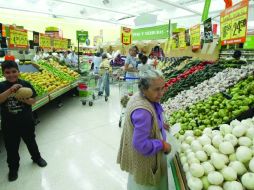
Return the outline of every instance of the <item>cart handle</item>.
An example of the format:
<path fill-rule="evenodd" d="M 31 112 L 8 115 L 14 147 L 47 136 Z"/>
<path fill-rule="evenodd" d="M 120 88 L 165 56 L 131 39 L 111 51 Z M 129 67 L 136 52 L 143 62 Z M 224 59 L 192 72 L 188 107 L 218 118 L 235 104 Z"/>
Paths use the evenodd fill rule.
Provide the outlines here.
<path fill-rule="evenodd" d="M 137 77 L 123 77 L 123 79 L 138 80 L 137 79 L 139 80 L 141 78 Z"/>

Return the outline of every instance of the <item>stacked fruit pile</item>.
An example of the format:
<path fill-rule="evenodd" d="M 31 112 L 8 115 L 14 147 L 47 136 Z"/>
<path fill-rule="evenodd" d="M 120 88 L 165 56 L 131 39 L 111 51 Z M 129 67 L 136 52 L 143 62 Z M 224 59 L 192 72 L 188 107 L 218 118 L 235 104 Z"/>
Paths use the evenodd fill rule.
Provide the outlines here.
<path fill-rule="evenodd" d="M 60 78 L 55 76 L 51 73 L 45 70 L 41 71 L 43 72 L 27 73 L 21 73 L 21 78 L 30 82 L 34 87 L 39 97 L 47 93 L 64 87 L 68 85 L 69 83 L 68 81 L 60 79 Z"/>
<path fill-rule="evenodd" d="M 60 71 L 60 65 L 59 67 L 60 63 L 58 66 L 58 68 L 55 67 L 56 63 L 54 61 L 54 65 L 49 63 L 49 62 L 42 60 L 38 62 L 38 63 L 41 68 L 46 70 L 62 80 L 68 81 L 70 83 L 75 81 L 76 80 L 77 80 L 78 75 L 75 74 L 77 73 L 72 72 L 70 76 L 70 74 L 65 72 L 62 68 L 62 66 Z"/>
<path fill-rule="evenodd" d="M 74 79 L 78 79 L 80 75 L 76 72 L 72 70 L 66 66 L 60 65 L 58 62 L 51 60 L 49 64 L 53 66 L 60 71 L 61 71 L 70 75 L 70 76 L 76 78 Z"/>
<path fill-rule="evenodd" d="M 253 142 L 254 134 L 254 118 L 241 121 L 236 120 L 232 121 L 229 125 L 225 124 L 221 125 L 219 130 L 212 130 L 209 128 L 205 129 L 201 137 L 194 136 L 193 131 L 187 131 L 184 135 L 180 135 L 179 140 L 181 141 L 180 160 L 186 173 L 186 176 L 190 190 L 232 190 L 250 190 L 254 189 L 254 146 Z"/>

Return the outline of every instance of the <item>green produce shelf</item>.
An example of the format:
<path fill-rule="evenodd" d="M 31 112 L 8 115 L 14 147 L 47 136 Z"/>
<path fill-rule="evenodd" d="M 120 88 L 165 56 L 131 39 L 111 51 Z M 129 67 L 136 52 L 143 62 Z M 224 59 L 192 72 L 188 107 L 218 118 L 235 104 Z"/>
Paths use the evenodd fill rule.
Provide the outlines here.
<path fill-rule="evenodd" d="M 175 184 L 176 190 L 187 190 L 189 189 L 187 185 L 187 181 L 185 175 L 185 174 L 179 161 L 179 157 L 177 155 L 170 163 Z"/>
<path fill-rule="evenodd" d="M 32 106 L 32 110 L 34 111 L 43 106 L 49 102 L 49 96 L 46 96 L 36 101 L 35 105 Z"/>
<path fill-rule="evenodd" d="M 70 84 L 71 88 L 74 88 L 78 86 L 79 81 L 78 80 Z"/>
<path fill-rule="evenodd" d="M 64 94 L 72 89 L 71 85 L 69 85 L 56 91 L 50 94 L 49 95 L 49 100 L 51 101 L 60 96 Z"/>

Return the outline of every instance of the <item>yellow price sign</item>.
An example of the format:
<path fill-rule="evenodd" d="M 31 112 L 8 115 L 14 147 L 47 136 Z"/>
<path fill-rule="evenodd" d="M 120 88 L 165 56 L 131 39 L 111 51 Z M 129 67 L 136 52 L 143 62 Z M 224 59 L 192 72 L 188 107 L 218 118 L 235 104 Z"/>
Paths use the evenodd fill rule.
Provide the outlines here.
<path fill-rule="evenodd" d="M 179 47 L 182 49 L 186 48 L 185 34 L 185 32 L 180 32 L 179 35 Z"/>
<path fill-rule="evenodd" d="M 27 48 L 28 46 L 28 37 L 27 30 L 15 28 L 14 26 L 10 26 L 10 43 L 9 47 L 12 48 Z"/>
<path fill-rule="evenodd" d="M 48 36 L 44 34 L 40 34 L 40 47 L 45 48 L 43 49 L 47 49 L 51 48 L 51 38 Z"/>
<path fill-rule="evenodd" d="M 62 39 L 61 42 L 61 49 L 68 49 L 68 39 Z"/>
<path fill-rule="evenodd" d="M 197 26 L 194 26 L 190 28 L 190 41 L 193 49 L 199 49 L 201 44 L 200 39 L 201 39 L 200 32 L 200 25 L 195 25 Z"/>
<path fill-rule="evenodd" d="M 132 29 L 130 28 L 125 27 L 121 27 L 121 40 L 122 44 L 127 45 L 131 44 L 132 42 Z"/>
<path fill-rule="evenodd" d="M 56 49 L 62 49 L 61 44 L 62 46 L 61 39 L 57 38 L 54 38 L 54 39 L 53 43 L 54 41 L 53 45 L 54 43 L 53 47 Z"/>
<path fill-rule="evenodd" d="M 239 43 L 244 43 L 246 40 L 247 25 L 248 17 L 248 5 L 249 5 L 248 1 L 245 0 L 221 12 L 221 37 L 222 45 L 234 44 Z"/>

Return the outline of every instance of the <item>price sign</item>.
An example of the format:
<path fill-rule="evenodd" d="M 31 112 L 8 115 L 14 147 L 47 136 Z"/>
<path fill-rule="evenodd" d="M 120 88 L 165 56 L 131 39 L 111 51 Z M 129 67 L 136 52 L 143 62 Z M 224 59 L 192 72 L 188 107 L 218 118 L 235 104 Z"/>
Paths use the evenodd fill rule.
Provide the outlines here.
<path fill-rule="evenodd" d="M 27 48 L 28 46 L 28 37 L 27 30 L 15 28 L 14 26 L 10 26 L 10 42 L 9 47 L 12 48 Z"/>
<path fill-rule="evenodd" d="M 121 27 L 121 40 L 122 44 L 127 45 L 131 44 L 132 42 L 132 29 L 130 28 L 125 27 Z"/>
<path fill-rule="evenodd" d="M 44 34 L 40 34 L 40 44 L 39 42 L 41 48 L 42 47 L 44 49 L 50 49 L 51 47 L 51 38 L 48 36 Z"/>
<path fill-rule="evenodd" d="M 62 39 L 58 38 L 54 38 L 53 41 L 53 47 L 56 49 L 62 49 Z"/>
<path fill-rule="evenodd" d="M 201 36 L 200 35 L 200 25 L 196 25 L 196 26 L 190 28 L 190 38 L 191 44 L 193 49 L 199 49 L 201 44 L 200 41 Z"/>
<path fill-rule="evenodd" d="M 221 13 L 221 21 L 220 19 L 221 25 L 221 37 L 222 45 L 235 44 L 240 43 L 244 43 L 246 40 L 247 25 L 248 15 L 248 5 L 249 5 L 248 1 L 244 0 L 237 4 L 232 7 L 226 9 L 222 12 Z"/>
<path fill-rule="evenodd" d="M 185 30 L 184 32 L 180 32 L 179 35 L 179 47 L 182 49 L 186 48 L 185 34 Z"/>
<path fill-rule="evenodd" d="M 61 49 L 65 49 L 64 50 L 68 49 L 68 39 L 62 39 L 61 42 Z"/>

